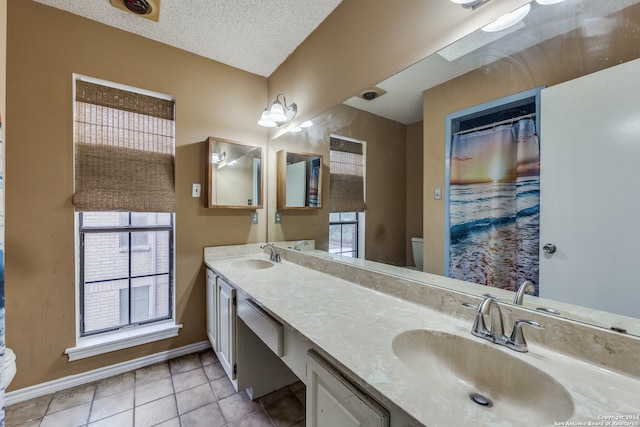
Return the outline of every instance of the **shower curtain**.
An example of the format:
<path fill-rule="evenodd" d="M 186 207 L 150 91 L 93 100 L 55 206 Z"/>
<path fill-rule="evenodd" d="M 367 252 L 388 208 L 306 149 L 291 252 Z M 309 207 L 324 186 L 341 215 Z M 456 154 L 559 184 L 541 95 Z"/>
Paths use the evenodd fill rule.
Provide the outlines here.
<path fill-rule="evenodd" d="M 4 398 L 4 365 L 5 343 L 5 319 L 4 296 L 4 151 L 2 135 L 2 117 L 0 113 L 0 427 L 4 426 L 4 415 L 5 411 Z"/>
<path fill-rule="evenodd" d="M 451 145 L 449 200 L 449 277 L 514 291 L 524 280 L 530 280 L 538 291 L 539 201 L 539 146 L 534 119 L 523 119 L 513 124 L 501 125 L 491 129 L 454 136 Z"/>

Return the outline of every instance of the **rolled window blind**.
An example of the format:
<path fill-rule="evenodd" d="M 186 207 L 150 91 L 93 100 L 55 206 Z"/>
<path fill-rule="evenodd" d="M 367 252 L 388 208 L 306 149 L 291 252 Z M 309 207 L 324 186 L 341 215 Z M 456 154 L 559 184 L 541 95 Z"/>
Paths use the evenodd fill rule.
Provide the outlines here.
<path fill-rule="evenodd" d="M 75 191 L 73 202 L 77 211 L 175 212 L 175 190 L 174 167 L 175 150 L 174 101 L 154 97 L 85 81 L 76 80 L 75 119 Z"/>
<path fill-rule="evenodd" d="M 362 144 L 335 138 L 330 138 L 330 211 L 335 213 L 344 212 L 361 212 L 365 211 L 364 190 L 363 161 L 363 149 Z"/>

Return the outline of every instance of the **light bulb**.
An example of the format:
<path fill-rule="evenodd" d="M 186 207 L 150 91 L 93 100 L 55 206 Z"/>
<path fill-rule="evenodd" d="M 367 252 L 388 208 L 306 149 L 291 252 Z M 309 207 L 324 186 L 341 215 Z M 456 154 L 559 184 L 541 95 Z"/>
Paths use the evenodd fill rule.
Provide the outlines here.
<path fill-rule="evenodd" d="M 284 108 L 280 102 L 276 100 L 272 105 L 267 116 L 268 119 L 277 122 L 283 122 L 288 118 L 285 114 Z"/>

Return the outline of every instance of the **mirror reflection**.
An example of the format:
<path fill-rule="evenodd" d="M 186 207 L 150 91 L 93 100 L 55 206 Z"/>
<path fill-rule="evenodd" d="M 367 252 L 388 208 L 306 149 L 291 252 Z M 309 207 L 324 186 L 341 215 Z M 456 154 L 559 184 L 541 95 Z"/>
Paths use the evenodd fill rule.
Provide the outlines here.
<path fill-rule="evenodd" d="M 277 197 L 278 209 L 309 208 L 322 208 L 322 155 L 295 152 L 282 150 L 277 153 L 278 181 Z"/>
<path fill-rule="evenodd" d="M 214 208 L 231 208 L 258 209 L 262 207 L 262 184 L 263 180 L 262 163 L 263 156 L 261 147 L 228 140 L 210 137 L 207 142 L 207 150 L 208 154 L 207 161 L 208 174 L 207 207 Z"/>
<path fill-rule="evenodd" d="M 296 146 L 311 146 L 328 156 L 331 135 L 363 140 L 366 146 L 365 181 L 366 222 L 360 257 L 400 267 L 415 266 L 411 244 L 412 237 L 423 238 L 424 272 L 444 275 L 446 253 L 445 218 L 448 214 L 447 198 L 446 145 L 448 140 L 447 115 L 536 88 L 550 88 L 640 58 L 640 7 L 637 0 L 625 0 L 613 2 L 566 0 L 552 5 L 531 4 L 531 13 L 516 26 L 497 33 L 476 32 L 377 85 L 385 93 L 370 100 L 355 96 L 314 119 L 314 126 L 300 134 L 283 136 L 272 142 L 282 149 L 291 149 Z M 640 321 L 625 315 L 615 314 L 615 307 L 589 309 L 589 304 L 574 297 L 579 290 L 563 296 L 543 297 L 524 296 L 524 305 L 607 328 L 616 328 L 640 336 Z M 285 214 L 282 224 L 269 224 L 268 235 L 270 240 L 290 240 L 314 238 L 318 249 L 329 250 L 329 217 L 332 210 L 328 207 L 311 216 L 289 221 Z M 613 300 L 612 283 L 631 280 L 610 269 L 618 265 L 613 256 L 607 255 L 594 267 L 609 274 L 610 279 L 601 283 L 607 299 Z M 460 281 L 457 289 L 476 294 L 493 293 L 507 303 L 514 300 L 514 292 Z M 565 163 L 563 178 L 571 185 L 579 175 L 571 173 L 574 162 Z M 607 202 L 600 198 L 580 205 L 596 212 Z M 580 246 L 589 233 L 582 229 L 568 239 Z M 417 273 L 409 269 L 391 267 L 396 274 L 415 277 Z M 557 244 L 559 256 L 566 245 L 542 238 L 539 245 Z M 602 176 L 613 172 L 603 164 L 594 175 Z M 541 151 L 545 146 L 544 115 L 540 135 Z M 608 240 L 607 253 L 622 242 Z M 573 222 L 571 214 L 565 217 L 565 229 Z M 541 262 L 550 260 L 541 249 Z M 581 213 L 574 208 L 569 210 L 575 215 Z M 541 193 L 545 193 L 543 173 Z M 544 220 L 539 231 L 544 236 Z M 421 280 L 432 280 L 432 276 L 423 276 Z M 373 154 L 378 149 L 386 155 Z M 625 132 L 635 127 L 627 125 Z"/>

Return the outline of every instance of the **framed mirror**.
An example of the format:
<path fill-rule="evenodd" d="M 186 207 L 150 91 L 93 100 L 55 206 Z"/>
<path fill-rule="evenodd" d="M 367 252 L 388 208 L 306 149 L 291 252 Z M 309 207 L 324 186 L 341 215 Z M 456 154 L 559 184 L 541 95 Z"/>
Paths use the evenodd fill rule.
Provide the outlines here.
<path fill-rule="evenodd" d="M 282 150 L 277 153 L 277 207 L 279 210 L 286 209 L 317 209 L 322 207 L 322 166 L 323 162 L 322 155 L 307 153 L 301 153 Z"/>
<path fill-rule="evenodd" d="M 264 160 L 262 147 L 250 144 L 227 140 L 210 136 L 207 141 L 207 208 L 216 208 L 248 209 L 253 210 L 262 208 L 263 202 L 263 169 Z"/>

